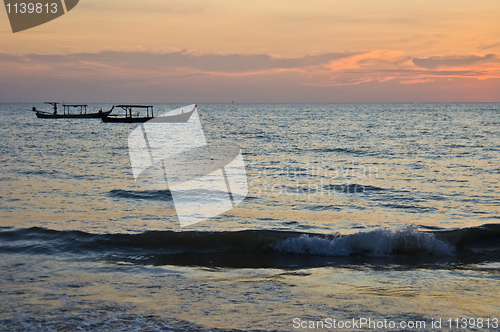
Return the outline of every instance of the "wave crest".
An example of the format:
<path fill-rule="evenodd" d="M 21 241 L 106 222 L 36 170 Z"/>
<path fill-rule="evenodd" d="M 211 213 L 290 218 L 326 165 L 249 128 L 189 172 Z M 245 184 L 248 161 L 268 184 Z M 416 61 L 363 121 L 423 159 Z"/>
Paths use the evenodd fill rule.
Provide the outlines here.
<path fill-rule="evenodd" d="M 333 238 L 327 238 L 307 235 L 303 235 L 297 238 L 290 238 L 280 243 L 274 245 L 274 249 L 282 253 L 286 253 L 331 256 L 368 255 L 376 257 L 383 257 L 396 254 L 408 255 L 423 254 L 438 256 L 449 256 L 454 254 L 455 250 L 453 246 L 440 240 L 435 238 L 433 234 L 418 231 L 417 225 L 410 225 L 394 231 L 389 229 L 383 228 L 378 229 L 367 232 L 361 232 L 344 236 L 337 236 Z"/>

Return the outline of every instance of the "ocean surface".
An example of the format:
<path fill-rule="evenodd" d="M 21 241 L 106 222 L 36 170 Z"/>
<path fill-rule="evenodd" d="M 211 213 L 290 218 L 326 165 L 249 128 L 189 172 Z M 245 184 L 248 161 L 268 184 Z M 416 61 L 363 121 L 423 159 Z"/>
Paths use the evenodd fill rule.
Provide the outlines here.
<path fill-rule="evenodd" d="M 1 151 L 0 199 L 0 331 L 304 331 L 308 330 L 447 331 L 499 331 L 500 307 L 500 103 L 469 103 L 465 104 L 199 104 L 199 117 L 208 142 L 230 142 L 241 147 L 248 180 L 248 196 L 241 204 L 215 217 L 181 229 L 170 190 L 142 190 L 135 185 L 128 150 L 128 136 L 138 124 L 102 123 L 100 119 L 37 119 L 29 109 L 49 110 L 45 104 L 0 104 Z M 156 115 L 185 105 L 178 104 L 154 104 Z M 112 107 L 108 104 L 89 104 L 90 112 Z"/>

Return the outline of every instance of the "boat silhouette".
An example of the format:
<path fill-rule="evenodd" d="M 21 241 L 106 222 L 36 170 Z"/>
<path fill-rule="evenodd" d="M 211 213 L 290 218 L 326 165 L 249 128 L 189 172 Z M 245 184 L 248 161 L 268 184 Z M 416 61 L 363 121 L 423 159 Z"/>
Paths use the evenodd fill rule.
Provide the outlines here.
<path fill-rule="evenodd" d="M 91 113 L 87 113 L 88 105 L 82 104 L 62 104 L 62 113 L 58 113 L 58 105 L 61 103 L 55 102 L 45 102 L 45 104 L 49 104 L 53 106 L 53 112 L 46 112 L 38 110 L 35 106 L 31 110 L 36 113 L 37 118 L 59 118 L 101 118 L 109 115 L 110 111 L 103 112 L 101 108 L 98 112 Z"/>

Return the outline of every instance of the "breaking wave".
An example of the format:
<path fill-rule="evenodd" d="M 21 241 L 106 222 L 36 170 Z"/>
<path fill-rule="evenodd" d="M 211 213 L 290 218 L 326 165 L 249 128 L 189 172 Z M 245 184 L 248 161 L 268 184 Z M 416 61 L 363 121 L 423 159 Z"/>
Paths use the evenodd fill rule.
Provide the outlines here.
<path fill-rule="evenodd" d="M 398 230 L 378 229 L 367 232 L 361 232 L 344 236 L 337 236 L 332 239 L 315 236 L 303 235 L 297 238 L 290 238 L 282 242 L 275 245 L 274 248 L 280 252 L 285 253 L 317 255 L 330 256 L 369 255 L 376 257 L 382 257 L 392 255 L 404 255 L 427 254 L 442 256 L 454 255 L 455 250 L 454 246 L 436 238 L 433 234 L 419 231 L 417 226 L 411 225 Z"/>
<path fill-rule="evenodd" d="M 476 227 L 453 230 L 443 230 L 423 231 L 413 225 L 394 230 L 382 228 L 345 235 L 339 233 L 329 234 L 320 234 L 291 231 L 259 230 L 246 230 L 229 232 L 177 231 L 150 231 L 138 234 L 94 234 L 78 231 L 59 231 L 36 227 L 24 229 L 0 228 L 0 253 L 17 253 L 66 256 L 147 265 L 179 265 L 241 267 L 282 267 L 329 264 L 355 258 L 365 261 L 372 259 L 396 259 L 406 261 L 419 260 L 419 262 L 440 259 L 462 259 L 466 257 L 478 260 L 498 261 L 500 257 L 500 224 L 490 224 Z"/>

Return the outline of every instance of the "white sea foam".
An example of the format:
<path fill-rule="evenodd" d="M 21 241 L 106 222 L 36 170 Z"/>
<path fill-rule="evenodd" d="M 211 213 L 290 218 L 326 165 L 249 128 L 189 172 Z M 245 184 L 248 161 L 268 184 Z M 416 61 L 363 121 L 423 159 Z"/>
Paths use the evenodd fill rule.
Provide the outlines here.
<path fill-rule="evenodd" d="M 397 254 L 425 254 L 439 256 L 448 256 L 453 254 L 455 250 L 453 246 L 447 243 L 435 238 L 432 234 L 419 231 L 416 225 L 410 225 L 399 229 L 393 230 L 382 228 L 377 229 L 367 232 L 361 232 L 344 236 L 336 237 L 332 239 L 306 235 L 296 238 L 290 238 L 275 245 L 274 249 L 283 253 L 306 254 L 330 256 L 347 256 L 353 254 L 366 254 L 376 257 L 382 257 Z"/>

